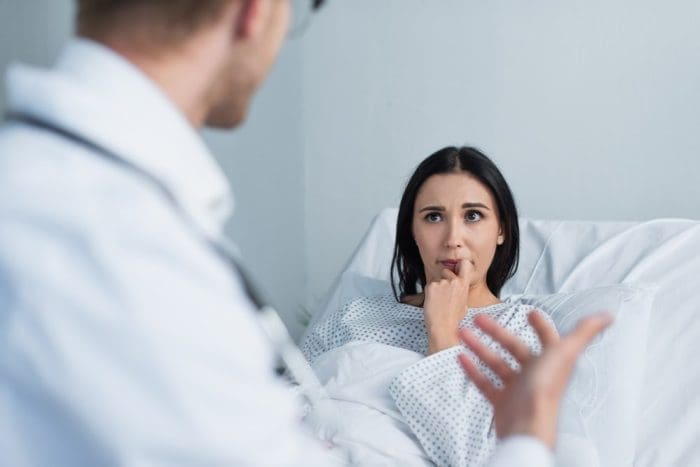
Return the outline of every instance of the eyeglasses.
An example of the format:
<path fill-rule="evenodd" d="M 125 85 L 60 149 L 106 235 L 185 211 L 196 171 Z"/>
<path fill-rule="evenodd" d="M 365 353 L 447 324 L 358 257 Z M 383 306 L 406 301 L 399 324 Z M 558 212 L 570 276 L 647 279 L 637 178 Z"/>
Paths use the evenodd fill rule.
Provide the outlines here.
<path fill-rule="evenodd" d="M 300 37 L 308 27 L 314 12 L 320 9 L 324 4 L 326 0 L 291 0 L 292 11 L 288 36 L 290 38 Z"/>

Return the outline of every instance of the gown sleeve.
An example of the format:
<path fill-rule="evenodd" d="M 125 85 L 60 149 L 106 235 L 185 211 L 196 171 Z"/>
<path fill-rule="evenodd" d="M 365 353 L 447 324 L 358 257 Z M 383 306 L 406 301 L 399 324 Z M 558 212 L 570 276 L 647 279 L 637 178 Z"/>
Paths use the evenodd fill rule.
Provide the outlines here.
<path fill-rule="evenodd" d="M 430 458 L 437 466 L 484 466 L 495 449 L 496 436 L 491 405 L 464 373 L 457 359 L 458 353 L 470 351 L 461 346 L 455 346 L 426 357 L 403 371 L 391 383 L 390 392 L 400 412 Z M 541 348 L 537 335 L 527 322 L 527 313 L 532 309 L 517 305 L 515 311 L 499 319 L 500 324 L 522 339 L 534 353 L 539 353 Z M 487 346 L 503 356 L 512 367 L 517 365 L 514 359 L 496 343 L 474 326 L 472 317 L 462 325 L 472 329 Z M 497 385 L 499 380 L 483 363 L 478 362 L 479 368 Z"/>

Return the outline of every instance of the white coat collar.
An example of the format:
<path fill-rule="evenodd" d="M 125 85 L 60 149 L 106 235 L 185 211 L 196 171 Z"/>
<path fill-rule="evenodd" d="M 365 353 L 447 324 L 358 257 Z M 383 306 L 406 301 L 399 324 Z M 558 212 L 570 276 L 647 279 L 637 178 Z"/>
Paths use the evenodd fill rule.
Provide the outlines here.
<path fill-rule="evenodd" d="M 220 238 L 225 220 L 232 213 L 233 199 L 228 182 L 196 131 L 157 85 L 135 66 L 111 50 L 94 42 L 82 39 L 72 39 L 65 48 L 53 70 L 43 70 L 21 65 L 13 65 L 8 72 L 8 106 L 10 112 L 17 112 L 69 130 L 109 150 L 158 179 L 170 190 L 193 220 L 210 235 Z"/>

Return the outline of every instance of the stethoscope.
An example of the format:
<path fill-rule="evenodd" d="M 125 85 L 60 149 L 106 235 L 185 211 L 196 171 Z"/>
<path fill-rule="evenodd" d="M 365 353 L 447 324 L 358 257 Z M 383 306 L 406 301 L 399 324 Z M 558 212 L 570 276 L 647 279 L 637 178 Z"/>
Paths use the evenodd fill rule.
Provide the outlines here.
<path fill-rule="evenodd" d="M 27 115 L 14 113 L 7 116 L 7 120 L 25 124 L 41 130 L 47 131 L 80 145 L 138 175 L 157 188 L 174 208 L 191 231 L 231 267 L 238 276 L 245 292 L 257 310 L 257 320 L 283 365 L 277 372 L 285 375 L 298 385 L 298 392 L 313 407 L 317 401 L 327 396 L 315 373 L 298 347 L 293 340 L 275 309 L 266 302 L 237 259 L 237 255 L 232 245 L 222 238 L 214 239 L 194 222 L 173 193 L 166 185 L 154 176 L 115 153 L 78 134 L 49 122 Z"/>

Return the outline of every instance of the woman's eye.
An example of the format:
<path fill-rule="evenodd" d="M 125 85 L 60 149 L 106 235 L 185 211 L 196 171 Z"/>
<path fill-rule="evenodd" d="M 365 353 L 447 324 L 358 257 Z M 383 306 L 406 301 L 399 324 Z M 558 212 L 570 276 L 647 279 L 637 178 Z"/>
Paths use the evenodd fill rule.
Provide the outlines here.
<path fill-rule="evenodd" d="M 475 222 L 481 220 L 482 216 L 482 214 L 478 211 L 468 211 L 466 215 L 466 220 L 469 222 Z"/>
<path fill-rule="evenodd" d="M 428 213 L 425 217 L 425 219 L 429 222 L 438 222 L 442 219 L 441 214 L 440 214 L 436 212 L 431 212 L 433 213 Z"/>

